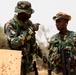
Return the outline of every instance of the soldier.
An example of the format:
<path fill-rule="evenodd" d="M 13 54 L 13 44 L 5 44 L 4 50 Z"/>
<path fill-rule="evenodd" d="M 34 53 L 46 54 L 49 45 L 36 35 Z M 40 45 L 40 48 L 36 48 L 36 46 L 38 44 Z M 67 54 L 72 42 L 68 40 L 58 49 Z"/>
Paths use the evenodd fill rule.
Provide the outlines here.
<path fill-rule="evenodd" d="M 56 27 L 59 32 L 57 34 L 53 35 L 50 41 L 49 50 L 49 54 L 48 59 L 49 57 L 48 70 L 48 75 L 76 75 L 75 72 L 75 64 L 72 63 L 76 63 L 71 61 L 74 60 L 72 61 L 76 60 L 76 44 L 75 46 L 76 42 L 76 33 L 73 31 L 69 31 L 67 28 L 68 23 L 71 19 L 71 16 L 65 13 L 61 12 L 60 12 L 56 14 L 57 15 L 53 17 L 53 19 L 56 23 Z M 66 53 L 63 53 L 64 52 Z"/>
<path fill-rule="evenodd" d="M 30 18 L 32 13 L 34 13 L 34 11 L 31 7 L 31 3 L 27 1 L 19 1 L 17 4 L 16 8 L 15 6 L 15 12 L 18 14 L 15 14 L 13 18 L 6 23 L 4 27 L 4 31 L 7 36 L 8 44 L 10 49 L 17 50 L 22 50 L 22 54 L 21 69 L 21 75 L 26 75 L 30 73 L 31 71 L 35 71 L 36 74 L 34 75 L 37 75 L 37 71 L 36 68 L 37 70 L 36 65 L 35 61 L 33 65 L 33 55 L 36 54 L 40 57 L 43 58 L 45 54 L 43 51 L 42 53 L 42 51 L 38 45 L 37 46 L 35 35 L 36 34 L 35 31 L 38 31 L 39 25 L 39 23 L 33 24 L 29 18 Z"/>

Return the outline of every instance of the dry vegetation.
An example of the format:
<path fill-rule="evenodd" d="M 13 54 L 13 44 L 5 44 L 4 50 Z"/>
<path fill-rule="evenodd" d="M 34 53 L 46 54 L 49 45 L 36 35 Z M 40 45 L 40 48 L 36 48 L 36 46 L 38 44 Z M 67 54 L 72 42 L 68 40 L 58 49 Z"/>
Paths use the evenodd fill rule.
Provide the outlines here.
<path fill-rule="evenodd" d="M 5 34 L 4 35 L 4 31 L 2 27 L 0 25 L 0 49 L 4 49 L 8 48 L 7 43 L 7 38 Z"/>

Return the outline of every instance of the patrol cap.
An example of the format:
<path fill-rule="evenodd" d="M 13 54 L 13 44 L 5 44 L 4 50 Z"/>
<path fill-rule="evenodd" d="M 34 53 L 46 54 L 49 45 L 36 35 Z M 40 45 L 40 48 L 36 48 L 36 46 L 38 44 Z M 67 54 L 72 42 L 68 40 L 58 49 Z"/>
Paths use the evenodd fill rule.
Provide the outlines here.
<path fill-rule="evenodd" d="M 18 5 L 15 7 L 15 12 L 17 13 L 24 12 L 28 14 L 30 14 L 34 13 L 34 11 L 31 7 L 31 3 L 27 1 L 20 1 L 16 4 Z"/>
<path fill-rule="evenodd" d="M 71 20 L 71 16 L 65 13 L 61 12 L 60 12 L 56 14 L 57 15 L 53 17 L 53 21 L 54 19 L 55 21 L 61 18 L 67 19 L 68 21 Z"/>

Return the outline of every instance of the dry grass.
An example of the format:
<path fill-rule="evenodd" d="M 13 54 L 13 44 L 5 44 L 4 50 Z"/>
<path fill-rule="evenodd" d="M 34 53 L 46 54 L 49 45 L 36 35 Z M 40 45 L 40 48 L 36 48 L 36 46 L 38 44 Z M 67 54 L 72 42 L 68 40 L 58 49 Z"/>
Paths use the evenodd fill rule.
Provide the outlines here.
<path fill-rule="evenodd" d="M 42 59 L 41 59 L 37 61 L 37 66 L 39 75 L 48 75 L 47 71 L 48 67 L 47 69 L 48 66 L 47 63 L 45 64 L 44 65 Z"/>
<path fill-rule="evenodd" d="M 4 29 L 0 26 L 0 49 L 3 49 L 8 48 L 7 41 L 7 37 L 4 33 Z"/>

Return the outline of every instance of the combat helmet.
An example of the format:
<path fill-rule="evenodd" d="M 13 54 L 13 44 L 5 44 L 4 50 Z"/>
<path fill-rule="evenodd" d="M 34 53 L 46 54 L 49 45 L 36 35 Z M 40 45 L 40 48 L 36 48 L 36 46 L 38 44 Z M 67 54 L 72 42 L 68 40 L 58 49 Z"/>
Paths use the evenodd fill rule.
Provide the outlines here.
<path fill-rule="evenodd" d="M 20 1 L 16 4 L 18 5 L 15 7 L 15 12 L 17 13 L 24 12 L 28 14 L 30 14 L 34 13 L 34 11 L 31 7 L 31 3 L 27 1 Z"/>

